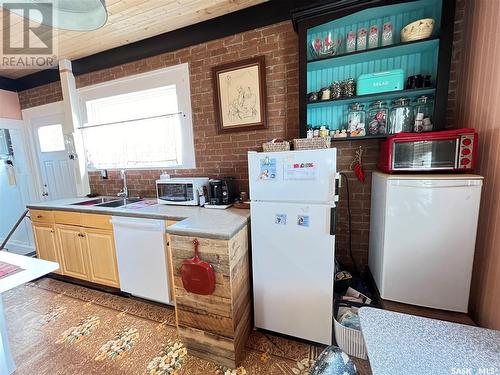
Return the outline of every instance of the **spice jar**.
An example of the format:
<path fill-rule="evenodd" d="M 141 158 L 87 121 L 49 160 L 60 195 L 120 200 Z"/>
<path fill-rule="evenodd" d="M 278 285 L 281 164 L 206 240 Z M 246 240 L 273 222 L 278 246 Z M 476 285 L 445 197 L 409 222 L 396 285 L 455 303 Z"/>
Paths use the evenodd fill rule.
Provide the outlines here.
<path fill-rule="evenodd" d="M 350 105 L 347 116 L 347 127 L 349 132 L 352 137 L 361 136 L 366 136 L 365 125 L 365 116 L 364 105 L 359 103 L 354 103 Z"/>
<path fill-rule="evenodd" d="M 412 132 L 413 126 L 413 112 L 410 106 L 410 99 L 406 98 L 400 98 L 395 100 L 394 100 L 390 114 L 389 129 L 389 133 Z"/>
<path fill-rule="evenodd" d="M 353 78 L 349 78 L 341 82 L 341 88 L 342 96 L 345 97 L 350 97 L 355 96 L 356 90 L 356 82 Z"/>
<path fill-rule="evenodd" d="M 387 134 L 387 129 L 388 109 L 385 102 L 381 101 L 374 101 L 370 106 L 368 114 L 368 133 L 372 135 L 381 134 Z"/>
<path fill-rule="evenodd" d="M 313 129 L 313 138 L 318 138 L 319 136 L 319 130 L 317 127 Z"/>
<path fill-rule="evenodd" d="M 431 99 L 427 96 L 419 96 L 416 100 L 414 107 L 414 132 L 421 132 L 432 131 L 433 127 L 432 121 L 431 117 L 433 112 L 433 104 Z"/>
<path fill-rule="evenodd" d="M 308 139 L 312 139 L 313 137 L 313 130 L 312 125 L 308 125 L 306 136 Z"/>
<path fill-rule="evenodd" d="M 330 98 L 330 92 L 331 92 L 329 87 L 325 87 L 321 89 L 319 93 L 319 99 L 322 100 L 329 100 Z"/>
<path fill-rule="evenodd" d="M 338 81 L 334 81 L 331 85 L 330 87 L 331 93 L 330 95 L 331 99 L 336 99 L 340 98 L 342 94 L 341 84 L 342 83 Z"/>
<path fill-rule="evenodd" d="M 324 138 L 324 137 L 328 137 L 329 135 L 329 129 L 327 129 L 325 125 L 322 125 L 320 128 L 319 133 L 319 137 Z"/>

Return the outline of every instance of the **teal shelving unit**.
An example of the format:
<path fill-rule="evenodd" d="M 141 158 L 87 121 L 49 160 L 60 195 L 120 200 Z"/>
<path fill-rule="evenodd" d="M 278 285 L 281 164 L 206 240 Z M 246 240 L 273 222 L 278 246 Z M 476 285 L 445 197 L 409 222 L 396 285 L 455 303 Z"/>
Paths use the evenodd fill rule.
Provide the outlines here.
<path fill-rule="evenodd" d="M 344 0 L 313 9 L 303 10 L 293 14 L 294 23 L 299 33 L 300 52 L 299 57 L 299 88 L 301 96 L 300 111 L 301 136 L 305 136 L 307 125 L 319 126 L 325 125 L 332 130 L 347 128 L 346 113 L 350 104 L 356 102 L 364 104 L 366 110 L 372 102 L 378 100 L 384 101 L 390 106 L 393 100 L 402 97 L 410 98 L 412 101 L 419 96 L 426 95 L 434 97 L 434 126 L 438 129 L 444 126 L 444 121 L 451 54 L 455 0 L 384 1 L 380 0 L 352 1 Z M 307 94 L 331 85 L 333 81 L 339 81 L 349 78 L 357 79 L 361 74 L 382 72 L 393 69 L 403 69 L 406 77 L 419 74 L 432 76 L 431 87 L 426 88 L 358 96 L 311 103 L 307 103 Z M 369 29 L 371 25 L 377 25 L 380 31 L 385 22 L 391 22 L 393 27 L 393 44 L 349 53 L 345 53 L 345 40 L 347 32 L 358 30 L 362 27 Z M 400 30 L 408 24 L 423 18 L 433 18 L 435 23 L 432 35 L 428 39 L 405 43 L 400 41 Z M 341 50 L 337 55 L 319 58 L 312 55 L 310 45 L 315 38 L 323 39 L 330 33 L 333 39 L 342 38 Z M 374 139 L 372 135 L 365 139 Z"/>

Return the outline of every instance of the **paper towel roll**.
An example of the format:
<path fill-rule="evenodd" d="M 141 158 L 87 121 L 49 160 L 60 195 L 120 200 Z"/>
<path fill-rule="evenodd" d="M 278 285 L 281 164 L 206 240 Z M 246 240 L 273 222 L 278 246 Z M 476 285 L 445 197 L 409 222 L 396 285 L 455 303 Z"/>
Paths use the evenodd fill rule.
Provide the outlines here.
<path fill-rule="evenodd" d="M 6 162 L 6 168 L 8 179 L 8 184 L 11 186 L 15 186 L 16 184 L 16 178 L 14 164 Z"/>

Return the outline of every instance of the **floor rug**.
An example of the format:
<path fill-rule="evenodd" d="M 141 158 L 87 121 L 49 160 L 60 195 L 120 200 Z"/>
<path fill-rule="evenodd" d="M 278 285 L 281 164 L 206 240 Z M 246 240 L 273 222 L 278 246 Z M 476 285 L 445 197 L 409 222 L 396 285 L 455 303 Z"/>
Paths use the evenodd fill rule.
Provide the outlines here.
<path fill-rule="evenodd" d="M 295 375 L 308 374 L 310 367 L 321 351 L 322 347 L 256 331 L 252 332 L 245 349 L 245 358 L 238 369 L 228 369 L 190 355 L 176 334 L 174 309 L 136 299 L 122 297 L 49 278 L 44 278 L 19 287 L 3 294 L 9 340 L 17 367 L 16 375 L 67 375 L 162 374 L 186 374 L 190 375 L 219 374 L 262 374 L 277 375 L 288 374 Z M 355 360 L 360 375 L 370 375 L 369 364 L 365 361 Z"/>

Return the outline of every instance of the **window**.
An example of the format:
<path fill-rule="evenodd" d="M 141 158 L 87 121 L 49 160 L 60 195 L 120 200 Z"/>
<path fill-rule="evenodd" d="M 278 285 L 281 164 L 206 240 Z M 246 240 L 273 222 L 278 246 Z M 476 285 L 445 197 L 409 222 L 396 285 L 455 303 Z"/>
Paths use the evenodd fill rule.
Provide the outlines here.
<path fill-rule="evenodd" d="M 57 124 L 53 125 L 43 126 L 37 129 L 39 143 L 41 152 L 50 152 L 65 151 L 65 146 L 63 132 L 61 124 Z"/>
<path fill-rule="evenodd" d="M 185 75 L 180 74 L 177 67 L 110 83 L 104 86 L 97 87 L 82 93 L 85 112 L 85 124 L 82 128 L 83 141 L 89 169 L 150 168 L 194 168 L 194 151 L 190 107 L 188 71 L 186 66 L 182 71 Z"/>

